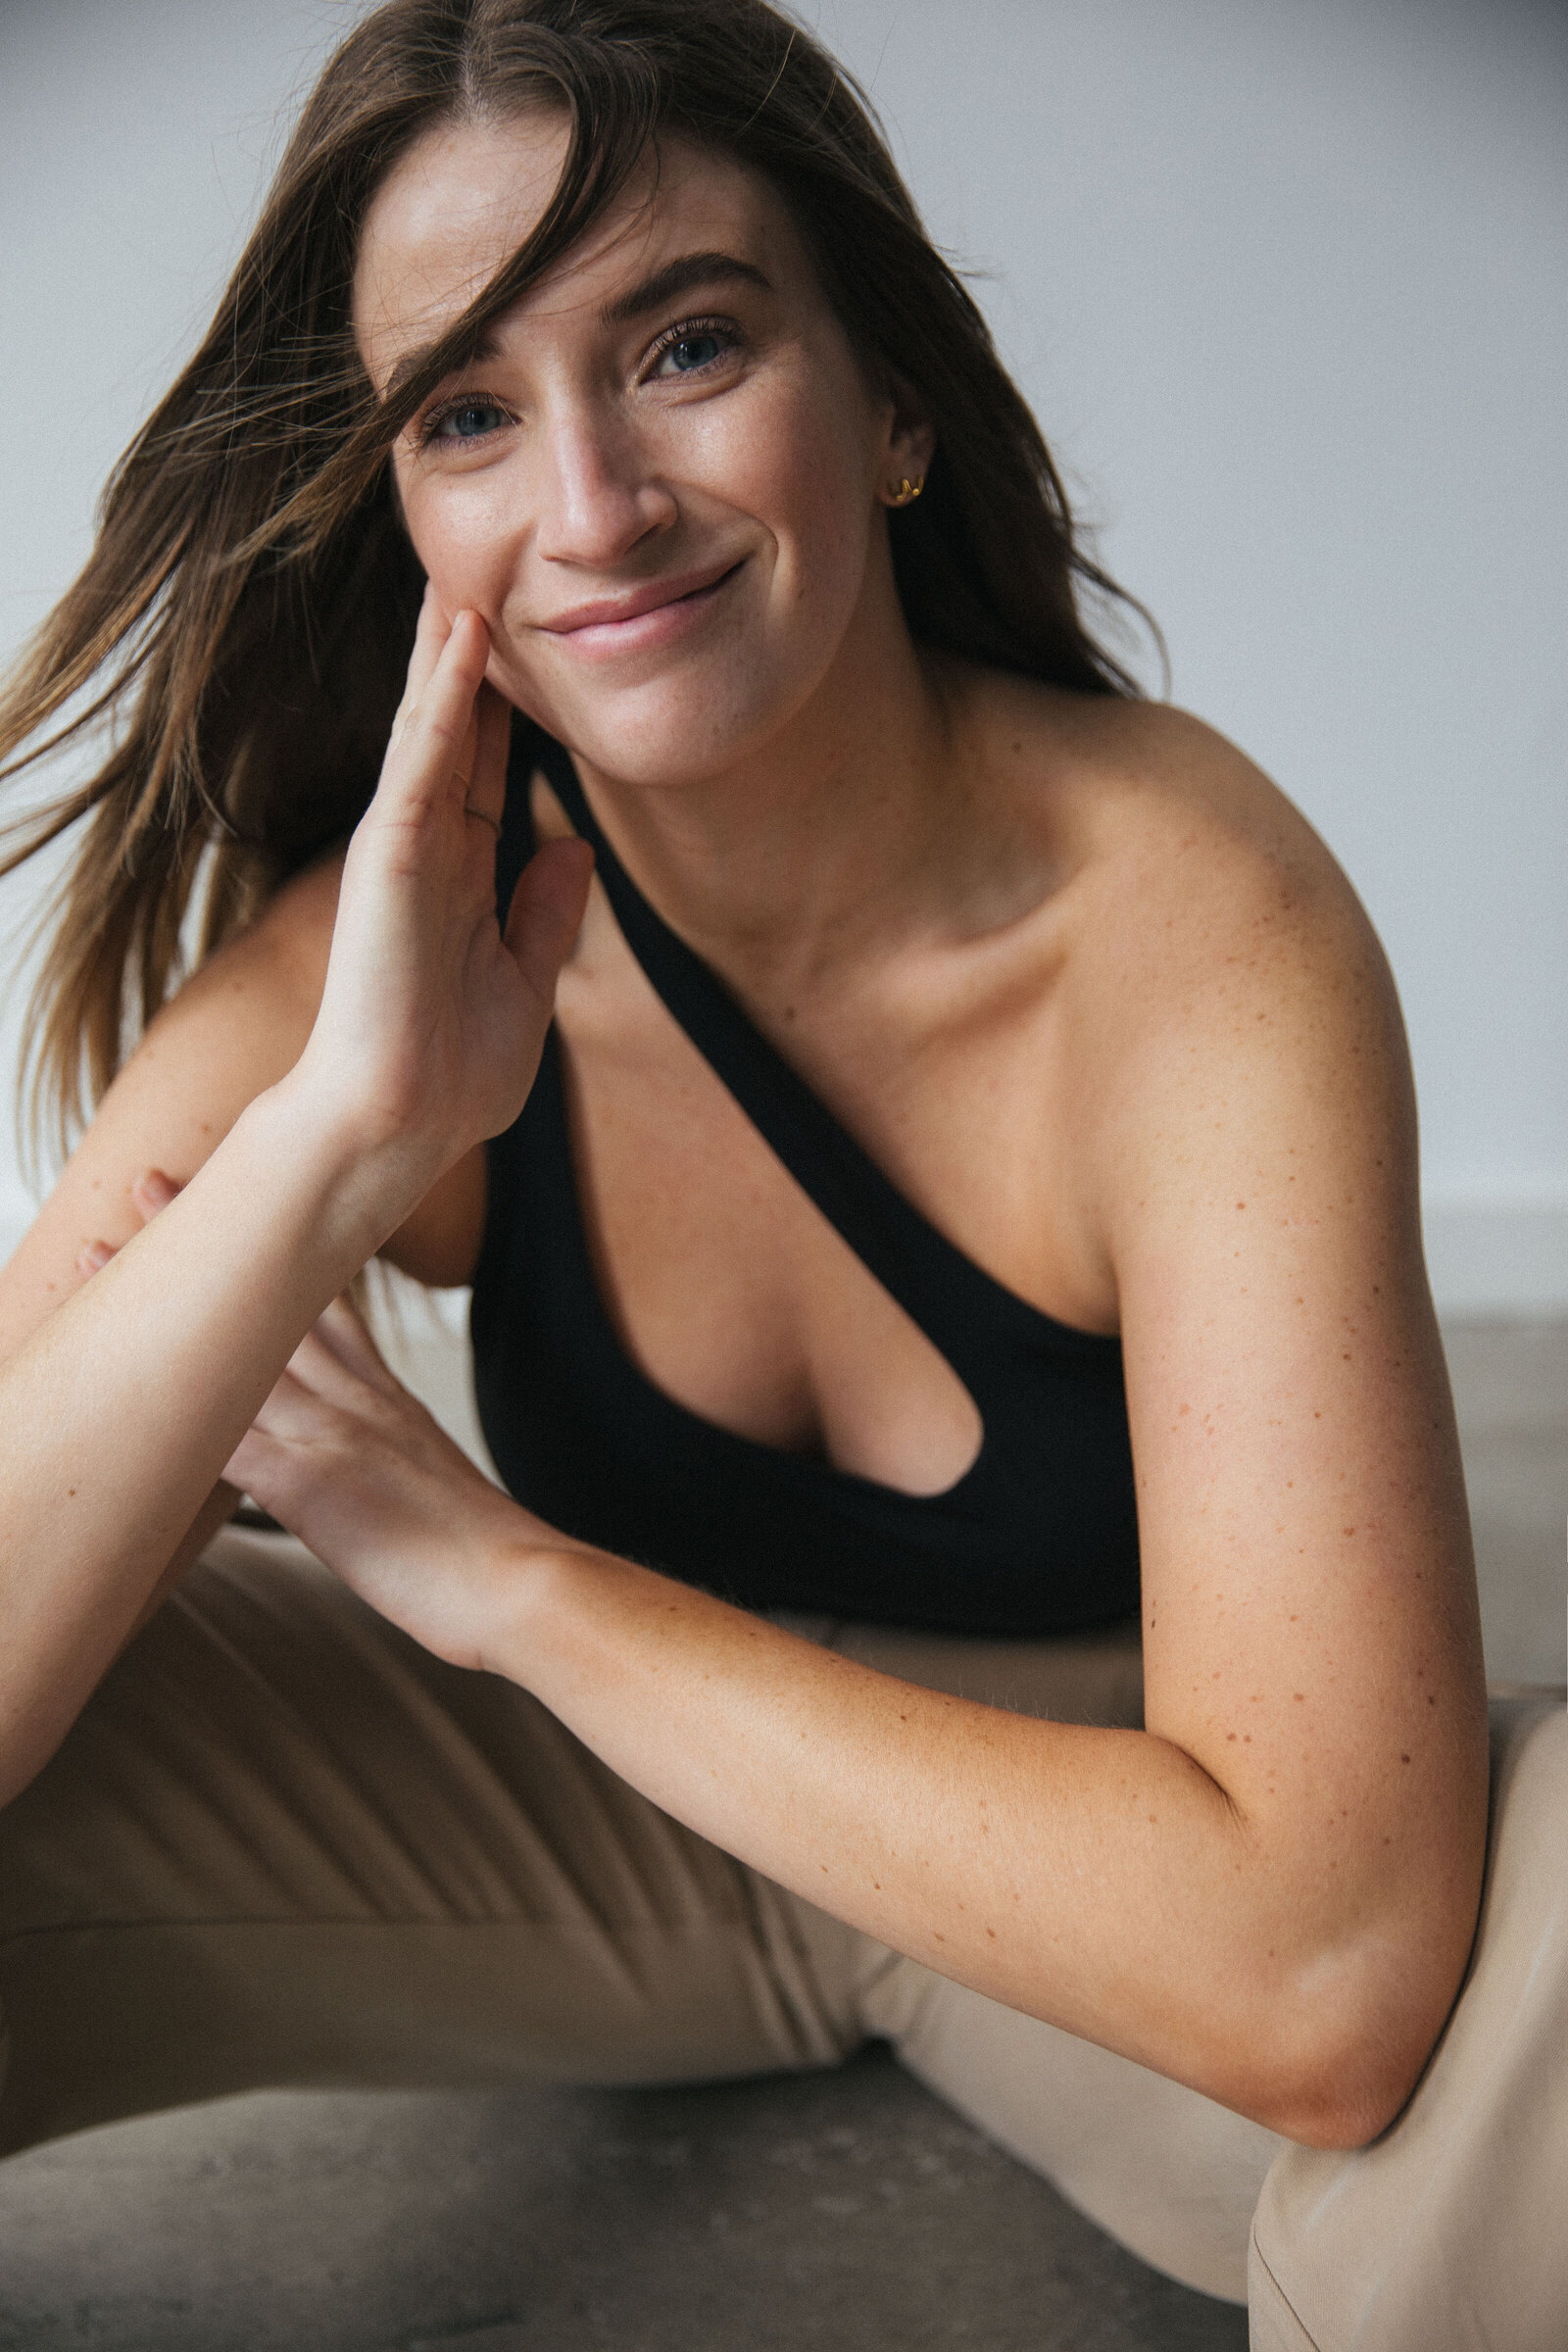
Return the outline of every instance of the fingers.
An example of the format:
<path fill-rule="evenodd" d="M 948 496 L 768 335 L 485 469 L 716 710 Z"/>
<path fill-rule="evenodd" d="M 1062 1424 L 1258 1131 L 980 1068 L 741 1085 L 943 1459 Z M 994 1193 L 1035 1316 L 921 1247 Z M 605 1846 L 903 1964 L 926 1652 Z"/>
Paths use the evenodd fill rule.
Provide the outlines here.
<path fill-rule="evenodd" d="M 397 741 L 409 714 L 414 710 L 429 683 L 450 632 L 450 625 L 436 600 L 432 586 L 427 580 L 423 594 L 404 691 L 394 724 L 393 741 Z"/>
<path fill-rule="evenodd" d="M 593 870 L 593 852 L 587 843 L 572 837 L 544 844 L 525 868 L 514 891 L 506 928 L 506 944 L 534 994 L 546 1004 L 551 1004 L 560 970 L 581 926 Z"/>
<path fill-rule="evenodd" d="M 265 1510 L 288 1526 L 304 1483 L 295 1448 L 287 1437 L 274 1433 L 260 1416 L 240 1441 L 223 1469 L 222 1478 L 248 1495 Z"/>
<path fill-rule="evenodd" d="M 306 1335 L 268 1395 L 224 1470 L 224 1476 L 290 1525 L 290 1499 L 376 1457 L 407 1462 L 431 1435 L 449 1446 L 423 1405 L 387 1370 L 361 1316 L 347 1298 L 338 1298 Z"/>
<path fill-rule="evenodd" d="M 376 798 L 384 813 L 405 819 L 423 807 L 452 797 L 465 798 L 477 748 L 468 738 L 475 729 L 475 701 L 484 679 L 490 649 L 488 633 L 480 616 L 469 611 L 460 612 L 444 633 L 437 610 L 427 593 L 411 664 L 409 687 L 394 730 Z"/>
<path fill-rule="evenodd" d="M 511 735 L 512 705 L 486 682 L 478 686 L 466 727 L 460 770 L 467 778 L 466 801 L 470 808 L 498 829 L 505 797 L 506 766 Z M 405 691 L 393 730 L 393 743 L 398 743 L 435 677 L 436 670 L 458 621 L 482 627 L 477 615 L 462 612 L 450 624 L 437 602 L 432 585 L 426 582 Z M 488 663 L 489 637 L 484 631 L 484 654 Z"/>
<path fill-rule="evenodd" d="M 144 1227 L 178 1195 L 183 1186 L 160 1168 L 145 1171 L 129 1188 L 129 1199 Z M 75 1261 L 76 1270 L 85 1280 L 99 1271 L 117 1254 L 120 1246 L 99 1237 L 82 1249 Z"/>
<path fill-rule="evenodd" d="M 163 1170 L 154 1168 L 144 1172 L 131 1187 L 130 1198 L 144 1225 L 175 1199 L 183 1187 Z"/>
<path fill-rule="evenodd" d="M 390 1396 L 406 1393 L 384 1361 L 366 1322 L 351 1298 L 345 1295 L 332 1301 L 307 1336 L 292 1362 L 300 1377 L 308 1379 L 313 1361 L 321 1369 L 320 1358 Z"/>
<path fill-rule="evenodd" d="M 499 837 L 505 802 L 508 761 L 511 742 L 512 705 L 487 682 L 480 687 L 475 705 L 476 724 L 472 760 L 469 766 L 466 805 L 468 811 L 488 824 Z"/>

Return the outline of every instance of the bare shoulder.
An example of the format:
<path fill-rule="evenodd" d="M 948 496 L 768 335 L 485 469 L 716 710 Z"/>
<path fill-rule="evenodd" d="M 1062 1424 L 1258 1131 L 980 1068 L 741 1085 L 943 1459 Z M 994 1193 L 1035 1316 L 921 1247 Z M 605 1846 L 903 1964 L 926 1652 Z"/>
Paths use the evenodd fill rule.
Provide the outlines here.
<path fill-rule="evenodd" d="M 1192 975 L 1234 973 L 1233 954 L 1244 939 L 1259 950 L 1328 944 L 1341 952 L 1357 936 L 1376 955 L 1375 936 L 1348 881 L 1328 849 L 1294 804 L 1243 752 L 1203 721 L 1171 707 L 1108 702 L 1074 709 L 1064 738 L 1072 821 L 1090 896 L 1122 907 L 1108 943 L 1119 965 L 1133 953 L 1132 972 L 1170 971 L 1173 961 Z"/>
<path fill-rule="evenodd" d="M 1239 1141 L 1251 1116 L 1275 1119 L 1288 1102 L 1294 1122 L 1318 1128 L 1348 1116 L 1385 1136 L 1396 1153 L 1413 1148 L 1413 1111 L 1403 1029 L 1392 977 L 1376 934 L 1346 874 L 1298 808 L 1244 754 L 1202 721 L 1164 706 L 1110 704 L 1074 711 L 1068 723 L 1065 795 L 1073 853 L 1066 970 L 1072 1018 L 1101 1077 L 1096 1091 L 1108 1142 L 1198 1102 L 1222 1084 L 1227 1109 L 1209 1131 Z"/>
<path fill-rule="evenodd" d="M 185 1182 L 214 1151 L 250 1102 L 283 1076 L 300 1055 L 318 1007 L 332 934 L 342 858 L 323 859 L 285 885 L 252 925 L 210 957 L 161 1011 L 114 1083 L 18 1251 L 0 1276 L 0 1356 L 12 1348 L 80 1282 L 76 1256 L 94 1240 L 120 1246 L 139 1228 L 129 1190 L 151 1166 Z"/>

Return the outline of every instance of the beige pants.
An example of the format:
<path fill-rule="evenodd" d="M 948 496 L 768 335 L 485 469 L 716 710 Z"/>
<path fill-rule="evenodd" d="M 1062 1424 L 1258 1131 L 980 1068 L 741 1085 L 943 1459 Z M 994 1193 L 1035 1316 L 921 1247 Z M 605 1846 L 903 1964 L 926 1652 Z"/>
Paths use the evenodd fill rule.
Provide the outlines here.
<path fill-rule="evenodd" d="M 1568 2345 L 1568 1712 L 1545 1694 L 1493 1701 L 1492 1828 L 1482 1913 L 1466 1984 L 1420 2085 L 1397 2124 L 1373 2147 L 1345 2156 L 1287 2146 L 1268 2176 L 1255 2218 L 1250 2264 L 1250 2338 L 1253 2352 L 1562 2352 Z"/>
<path fill-rule="evenodd" d="M 508 1684 L 443 1667 L 366 1609 L 291 1543 L 226 1535 L 114 1669 L 54 1762 L 0 1819 L 0 2004 L 6 2023 L 0 2151 L 133 2113 L 267 2086 L 672 2082 L 826 2065 L 879 2034 L 922 2080 L 1148 2261 L 1206 2292 L 1245 2299 L 1249 2224 L 1279 2140 L 1157 2076 L 967 1991 L 830 1919 L 680 1827 L 619 1781 L 536 1703 Z M 1320 2158 L 1289 2149 L 1268 2181 L 1254 2255 L 1254 2333 L 1269 2352 L 1494 2342 L 1521 2352 L 1568 2343 L 1568 2334 L 1396 2333 L 1376 2315 L 1388 2195 L 1375 2169 L 1398 2133 L 1362 2158 Z M 804 1623 L 800 1629 L 907 1678 L 1062 1719 L 1136 1724 L 1142 1700 L 1136 1634 L 1007 1644 Z M 1558 2064 L 1568 1962 L 1561 1957 L 1528 2055 Z M 1453 2225 L 1452 2195 L 1406 2243 L 1407 2273 Z"/>
<path fill-rule="evenodd" d="M 1137 2067 L 977 1996 L 833 1921 L 673 1822 L 617 1779 L 537 1703 L 509 1684 L 443 1666 L 390 1629 L 289 1542 L 225 1535 L 118 1663 L 53 1763 L 0 1818 L 0 1994 L 9 2039 L 0 2151 L 126 2115 L 265 2086 L 663 2082 L 827 2065 L 884 2034 L 914 2073 L 1147 2259 L 1200 2288 L 1244 2300 L 1250 2217 L 1277 2143 L 1270 2134 Z M 908 1677 L 1065 1718 L 1137 1723 L 1142 1699 L 1136 1633 L 1049 1643 L 993 1643 L 816 1625 L 801 1628 Z"/>

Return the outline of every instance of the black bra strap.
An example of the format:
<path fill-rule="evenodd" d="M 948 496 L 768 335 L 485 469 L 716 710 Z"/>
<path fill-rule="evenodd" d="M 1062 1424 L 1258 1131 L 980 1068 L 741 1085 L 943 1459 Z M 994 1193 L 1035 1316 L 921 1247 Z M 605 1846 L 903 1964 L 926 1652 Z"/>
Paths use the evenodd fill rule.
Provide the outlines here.
<path fill-rule="evenodd" d="M 1009 1333 L 1038 1347 L 1043 1327 L 1076 1339 L 985 1273 L 915 1209 L 754 1024 L 710 968 L 666 924 L 631 882 L 594 816 L 567 752 L 540 730 L 517 727 L 508 800 L 525 806 L 532 771 L 541 769 L 578 836 L 591 842 L 600 878 L 626 943 L 664 1004 L 791 1175 L 852 1249 L 973 1390 L 997 1372 L 997 1342 Z"/>

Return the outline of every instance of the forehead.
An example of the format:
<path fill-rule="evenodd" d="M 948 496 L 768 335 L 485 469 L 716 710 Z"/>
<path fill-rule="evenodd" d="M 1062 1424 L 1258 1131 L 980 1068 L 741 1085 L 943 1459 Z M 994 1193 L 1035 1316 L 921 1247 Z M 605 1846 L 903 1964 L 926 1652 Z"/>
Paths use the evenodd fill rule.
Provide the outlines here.
<path fill-rule="evenodd" d="M 561 117 L 540 113 L 506 122 L 445 125 L 427 132 L 392 170 L 372 200 L 363 228 L 354 280 L 354 329 L 372 378 L 381 385 L 407 351 L 431 341 L 451 326 L 535 227 L 553 195 L 567 149 L 567 129 Z M 781 199 L 763 176 L 731 158 L 668 137 L 639 167 L 625 190 L 582 240 L 526 294 L 514 315 L 536 320 L 594 318 L 618 291 L 682 252 L 721 251 L 764 269 L 773 282 L 806 272 L 805 256 Z"/>

